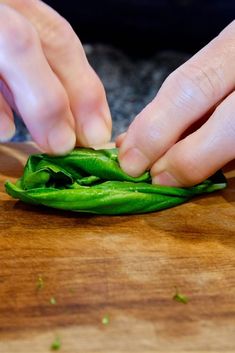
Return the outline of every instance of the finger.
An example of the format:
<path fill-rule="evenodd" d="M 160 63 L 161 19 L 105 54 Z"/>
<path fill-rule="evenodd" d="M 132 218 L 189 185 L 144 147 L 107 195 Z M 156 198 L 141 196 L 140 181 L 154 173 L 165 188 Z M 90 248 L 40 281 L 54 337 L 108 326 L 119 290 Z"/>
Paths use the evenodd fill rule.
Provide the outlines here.
<path fill-rule="evenodd" d="M 73 129 L 73 117 L 70 109 L 67 95 L 61 83 L 51 69 L 45 57 L 41 47 L 39 38 L 33 27 L 25 18 L 9 7 L 4 5 L 0 5 L 0 74 L 10 89 L 14 97 L 15 103 L 32 136 L 42 149 L 52 153 L 66 153 L 74 147 L 76 139 Z"/>
<path fill-rule="evenodd" d="M 13 95 L 6 83 L 3 80 L 0 75 L 0 91 L 2 94 L 2 95 L 7 103 L 11 108 L 14 111 L 19 115 L 19 113 L 15 104 Z"/>
<path fill-rule="evenodd" d="M 216 38 L 187 62 L 170 75 L 163 85 L 156 97 L 139 115 L 134 121 L 128 130 L 127 135 L 120 148 L 120 152 L 119 157 L 122 168 L 129 174 L 133 176 L 139 175 L 147 168 L 151 166 L 154 161 L 162 156 L 179 138 L 186 129 L 193 123 L 201 117 L 220 100 L 233 90 L 235 83 L 235 51 L 234 47 L 235 25 L 234 21 Z"/>
<path fill-rule="evenodd" d="M 234 117 L 235 105 L 235 92 L 233 92 L 218 106 L 209 120 L 199 129 L 192 134 L 177 143 L 168 150 L 165 155 L 156 162 L 152 167 L 151 172 L 153 183 L 174 186 L 190 186 L 201 182 L 214 173 L 235 157 L 235 121 Z"/>
<path fill-rule="evenodd" d="M 15 132 L 15 127 L 13 118 L 13 114 L 11 109 L 7 103 L 0 91 L 0 142 L 5 142 L 9 140 L 14 136 Z"/>
<path fill-rule="evenodd" d="M 126 135 L 126 133 L 123 133 L 118 136 L 117 137 L 115 141 L 116 147 L 120 147 L 120 146 L 122 143 Z"/>
<path fill-rule="evenodd" d="M 33 24 L 37 30 L 41 39 L 44 52 L 50 65 L 63 85 L 68 95 L 72 112 L 76 122 L 76 129 L 78 141 L 81 145 L 98 145 L 103 144 L 109 141 L 111 136 L 111 117 L 107 102 L 103 85 L 89 64 L 80 41 L 71 27 L 68 22 L 52 9 L 41 1 L 27 1 L 27 3 L 22 1 L 8 0 L 9 4 L 14 7 L 26 16 Z"/>

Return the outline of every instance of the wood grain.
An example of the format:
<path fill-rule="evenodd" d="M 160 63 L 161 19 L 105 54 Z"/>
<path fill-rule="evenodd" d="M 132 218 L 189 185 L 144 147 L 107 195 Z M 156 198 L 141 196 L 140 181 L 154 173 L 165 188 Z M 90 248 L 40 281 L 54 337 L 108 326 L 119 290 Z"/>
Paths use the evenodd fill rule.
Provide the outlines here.
<path fill-rule="evenodd" d="M 61 352 L 110 352 L 235 352 L 235 179 L 232 165 L 228 174 L 230 187 L 223 192 L 197 199 L 172 209 L 146 215 L 130 216 L 91 216 L 26 205 L 10 198 L 4 191 L 4 180 L 13 180 L 20 176 L 28 154 L 37 150 L 31 145 L 10 144 L 0 146 L 0 209 L 0 353 L 29 352 L 49 352 L 51 343 L 57 335 L 61 340 Z M 190 302 L 185 305 L 172 300 L 176 287 L 190 298 Z M 36 284 L 39 274 L 44 279 L 44 288 L 37 291 Z M 109 314 L 110 322 L 106 327 L 101 321 L 105 314 Z M 50 304 L 50 297 L 56 297 L 57 305 Z"/>

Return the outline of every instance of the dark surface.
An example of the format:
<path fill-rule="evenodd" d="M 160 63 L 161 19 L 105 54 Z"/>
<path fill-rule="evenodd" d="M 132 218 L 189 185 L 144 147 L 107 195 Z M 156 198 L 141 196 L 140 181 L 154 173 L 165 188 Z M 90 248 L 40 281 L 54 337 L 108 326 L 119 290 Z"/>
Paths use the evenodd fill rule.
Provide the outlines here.
<path fill-rule="evenodd" d="M 118 0 L 80 0 L 76 1 L 56 0 L 45 1 L 67 18 L 77 32 L 83 42 L 101 42 L 114 45 L 123 49 L 135 55 L 148 55 L 153 53 L 160 49 L 173 49 L 194 52 L 203 46 L 214 37 L 230 22 L 234 19 L 235 13 L 235 0 Z"/>

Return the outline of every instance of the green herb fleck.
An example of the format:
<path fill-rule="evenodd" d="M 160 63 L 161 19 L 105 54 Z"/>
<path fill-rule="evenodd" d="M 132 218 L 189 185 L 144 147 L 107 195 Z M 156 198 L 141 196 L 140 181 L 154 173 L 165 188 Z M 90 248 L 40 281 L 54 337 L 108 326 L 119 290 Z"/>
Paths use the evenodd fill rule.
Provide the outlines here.
<path fill-rule="evenodd" d="M 53 297 L 51 297 L 50 300 L 50 304 L 55 305 L 57 302 L 55 298 Z"/>
<path fill-rule="evenodd" d="M 56 337 L 52 344 L 51 345 L 51 350 L 59 350 L 61 347 L 61 342 L 59 337 Z"/>
<path fill-rule="evenodd" d="M 178 289 L 176 287 L 176 292 L 173 297 L 173 301 L 174 300 L 181 303 L 186 304 L 189 302 L 189 298 L 186 295 L 179 293 Z"/>
<path fill-rule="evenodd" d="M 37 279 L 36 286 L 37 290 L 40 290 L 44 288 L 44 281 L 41 275 L 39 275 Z"/>
<path fill-rule="evenodd" d="M 102 320 L 102 324 L 104 325 L 108 325 L 110 320 L 109 315 L 107 315 L 107 314 L 103 316 Z"/>

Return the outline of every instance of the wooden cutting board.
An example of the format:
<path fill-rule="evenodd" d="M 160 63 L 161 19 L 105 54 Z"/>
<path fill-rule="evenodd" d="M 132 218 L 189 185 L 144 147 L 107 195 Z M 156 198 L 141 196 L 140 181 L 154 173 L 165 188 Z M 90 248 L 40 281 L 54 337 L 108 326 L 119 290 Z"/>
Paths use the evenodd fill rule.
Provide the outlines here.
<path fill-rule="evenodd" d="M 235 179 L 232 165 L 227 175 L 229 179 L 229 188 L 222 192 L 199 198 L 175 208 L 152 214 L 129 216 L 94 216 L 60 211 L 27 205 L 12 199 L 4 191 L 4 183 L 6 179 L 14 180 L 21 175 L 28 154 L 36 151 L 35 147 L 25 144 L 9 144 L 0 146 L 0 190 L 1 194 L 0 231 L 0 353 L 50 352 L 50 346 L 57 335 L 61 341 L 61 352 L 100 352 L 104 353 L 119 352 L 235 352 Z M 172 300 L 176 287 L 191 299 L 187 305 Z M 44 287 L 37 290 L 37 282 L 40 275 L 43 281 Z M 102 317 L 109 315 L 109 325 L 102 324 Z M 49 302 L 53 296 L 56 300 L 56 305 Z"/>

